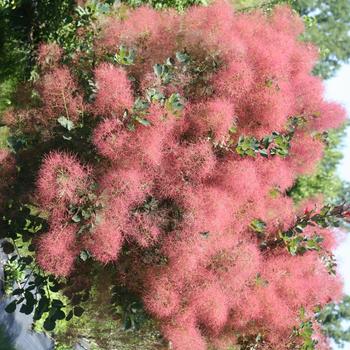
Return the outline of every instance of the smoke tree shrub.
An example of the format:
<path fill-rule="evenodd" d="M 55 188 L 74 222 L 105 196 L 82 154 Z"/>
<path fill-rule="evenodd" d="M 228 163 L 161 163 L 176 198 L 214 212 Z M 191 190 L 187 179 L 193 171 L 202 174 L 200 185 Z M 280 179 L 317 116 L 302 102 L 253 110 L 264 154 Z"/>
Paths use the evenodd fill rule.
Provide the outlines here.
<path fill-rule="evenodd" d="M 316 48 L 297 40 L 303 29 L 302 21 L 287 7 L 277 7 L 269 16 L 259 11 L 237 15 L 228 3 L 219 1 L 207 7 L 192 7 L 182 14 L 170 10 L 159 12 L 144 6 L 121 15 L 101 16 L 89 52 L 68 53 L 51 43 L 40 48 L 38 57 L 40 77 L 35 87 L 40 99 L 26 111 L 11 111 L 22 118 L 20 127 L 10 117 L 9 127 L 28 135 L 27 124 L 36 121 L 34 148 L 39 145 L 41 166 L 35 172 L 35 191 L 29 194 L 48 217 L 49 231 L 36 239 L 36 259 L 41 268 L 57 276 L 68 276 L 79 271 L 83 259 L 88 265 L 94 260 L 104 264 L 113 263 L 116 268 L 116 283 L 126 287 L 141 298 L 147 311 L 160 322 L 164 336 L 170 341 L 174 350 L 203 350 L 212 345 L 219 349 L 237 345 L 243 346 L 253 338 L 262 349 L 301 348 L 306 341 L 322 350 L 329 347 L 321 335 L 307 338 L 305 327 L 317 329 L 311 322 L 316 308 L 342 297 L 341 280 L 335 274 L 331 251 L 336 247 L 336 237 L 327 227 L 331 225 L 328 215 L 348 216 L 347 206 L 326 210 L 316 201 L 294 205 L 287 192 L 299 175 L 312 173 L 323 154 L 323 135 L 328 129 L 340 126 L 345 118 L 343 108 L 324 100 L 322 81 L 310 74 L 318 55 Z M 28 161 L 20 151 L 18 157 L 22 164 Z M 82 30 L 77 32 L 84 41 L 84 34 L 92 32 Z M 5 154 L 1 164 L 9 165 Z"/>

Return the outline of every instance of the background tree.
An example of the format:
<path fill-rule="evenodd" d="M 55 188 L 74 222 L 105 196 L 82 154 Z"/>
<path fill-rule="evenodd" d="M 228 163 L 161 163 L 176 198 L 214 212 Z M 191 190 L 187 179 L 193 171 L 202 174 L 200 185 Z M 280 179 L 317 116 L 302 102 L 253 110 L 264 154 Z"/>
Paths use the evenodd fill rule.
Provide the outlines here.
<path fill-rule="evenodd" d="M 321 49 L 321 60 L 315 69 L 315 73 L 326 79 L 333 76 L 342 63 L 348 62 L 350 57 L 350 2 L 347 0 L 296 0 L 291 3 L 294 9 L 302 16 L 307 16 L 315 21 L 314 25 L 311 25 L 305 33 L 305 39 L 313 42 Z"/>
<path fill-rule="evenodd" d="M 350 342 L 350 329 L 348 323 L 350 320 L 350 296 L 346 296 L 341 303 L 336 304 L 332 303 L 323 308 L 320 312 L 317 317 L 322 326 L 323 331 L 326 335 L 334 340 L 339 346 L 343 347 L 346 342 Z"/>
<path fill-rule="evenodd" d="M 332 131 L 326 136 L 327 142 L 327 146 L 325 150 L 324 155 L 314 174 L 299 177 L 293 186 L 289 191 L 289 193 L 296 202 L 321 195 L 327 203 L 333 203 L 342 200 L 344 196 L 347 192 L 346 185 L 336 174 L 338 165 L 343 156 L 341 149 L 343 137 L 344 137 L 344 128 Z"/>
<path fill-rule="evenodd" d="M 320 49 L 320 61 L 314 69 L 314 73 L 325 79 L 332 77 L 343 63 L 348 63 L 350 56 L 350 38 L 349 34 L 350 28 L 350 2 L 347 0 L 274 0 L 271 1 L 267 0 L 233 0 L 233 4 L 237 4 L 238 8 L 245 11 L 257 8 L 268 9 L 278 4 L 284 3 L 288 4 L 302 16 L 304 17 L 307 27 L 307 29 L 303 36 L 305 40 L 315 43 Z"/>

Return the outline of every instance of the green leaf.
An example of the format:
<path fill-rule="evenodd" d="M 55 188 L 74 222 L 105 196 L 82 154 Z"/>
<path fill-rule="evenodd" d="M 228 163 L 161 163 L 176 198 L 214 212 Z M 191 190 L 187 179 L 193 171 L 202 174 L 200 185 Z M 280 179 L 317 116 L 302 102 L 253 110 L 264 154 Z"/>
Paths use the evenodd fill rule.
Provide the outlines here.
<path fill-rule="evenodd" d="M 127 125 L 127 129 L 132 132 L 134 132 L 136 129 L 134 124 L 132 123 L 128 123 Z"/>
<path fill-rule="evenodd" d="M 73 311 L 71 309 L 67 315 L 65 320 L 68 321 L 70 321 L 72 319 L 73 315 Z"/>
<path fill-rule="evenodd" d="M 14 252 L 15 248 L 13 244 L 8 241 L 3 241 L 1 245 L 1 247 L 4 253 L 6 254 L 10 254 Z"/>
<path fill-rule="evenodd" d="M 41 297 L 35 311 L 33 318 L 34 320 L 38 320 L 41 319 L 41 318 L 45 311 L 46 312 L 47 312 L 49 307 L 49 300 L 46 296 L 42 296 L 44 297 Z"/>
<path fill-rule="evenodd" d="M 62 301 L 58 299 L 53 299 L 51 303 L 52 306 L 56 308 L 60 308 L 64 307 L 64 305 Z"/>
<path fill-rule="evenodd" d="M 81 307 L 79 306 L 75 306 L 77 307 L 74 307 L 73 311 L 74 315 L 78 317 L 82 316 L 82 314 L 83 314 L 85 310 Z"/>
<path fill-rule="evenodd" d="M 267 149 L 273 140 L 271 135 L 264 137 L 261 141 L 261 143 L 265 149 Z"/>
<path fill-rule="evenodd" d="M 264 157 L 267 158 L 268 158 L 268 154 L 267 150 L 261 149 L 263 150 L 259 150 L 259 154 Z"/>
<path fill-rule="evenodd" d="M 33 311 L 34 307 L 34 304 L 22 304 L 21 309 L 20 307 L 20 312 L 26 314 L 26 315 L 30 315 Z"/>
<path fill-rule="evenodd" d="M 166 100 L 165 105 L 165 107 L 171 112 L 175 114 L 176 114 L 182 111 L 184 107 L 184 105 L 182 101 L 182 99 L 179 93 L 174 93 Z"/>
<path fill-rule="evenodd" d="M 229 133 L 231 134 L 235 134 L 237 131 L 237 126 L 235 125 L 231 126 L 229 129 Z"/>
<path fill-rule="evenodd" d="M 29 143 L 28 137 L 22 134 L 23 135 L 12 135 L 7 138 L 7 146 L 15 153 L 16 153 L 20 150 L 27 147 Z"/>
<path fill-rule="evenodd" d="M 54 283 L 54 285 L 50 286 L 49 287 L 50 291 L 51 291 L 55 293 L 59 291 L 60 289 L 59 285 L 58 283 Z"/>
<path fill-rule="evenodd" d="M 65 314 L 62 310 L 58 309 L 56 309 L 56 311 L 52 314 L 51 318 L 56 321 L 57 320 L 61 320 L 65 319 L 66 315 Z"/>
<path fill-rule="evenodd" d="M 14 290 L 13 290 L 12 294 L 13 296 L 22 294 L 24 291 L 24 289 L 22 288 L 18 288 Z"/>
<path fill-rule="evenodd" d="M 91 257 L 91 255 L 87 250 L 83 250 L 83 252 L 82 250 L 79 256 L 81 260 L 85 262 L 87 260 Z"/>
<path fill-rule="evenodd" d="M 150 126 L 151 124 L 151 122 L 146 119 L 136 116 L 135 119 L 137 122 L 145 126 Z"/>
<path fill-rule="evenodd" d="M 40 275 L 36 275 L 34 281 L 36 284 L 36 285 L 40 285 L 45 282 L 45 278 L 44 277 Z"/>
<path fill-rule="evenodd" d="M 133 49 L 129 49 L 122 45 L 119 48 L 119 52 L 116 53 L 114 57 L 114 60 L 118 63 L 122 65 L 133 65 L 135 60 L 135 50 Z"/>
<path fill-rule="evenodd" d="M 16 300 L 14 300 L 5 307 L 5 311 L 8 313 L 13 313 L 16 309 Z"/>
<path fill-rule="evenodd" d="M 52 331 L 54 330 L 56 326 L 56 322 L 54 321 L 50 318 L 46 318 L 43 324 L 44 329 L 47 331 Z"/>
<path fill-rule="evenodd" d="M 154 101 L 162 103 L 164 102 L 165 98 L 164 94 L 154 88 L 150 88 L 152 89 L 148 89 L 146 93 L 147 97 L 147 100 L 150 102 L 154 102 Z"/>
<path fill-rule="evenodd" d="M 258 141 L 255 137 L 251 136 L 240 136 L 236 147 L 236 151 L 239 155 L 244 156 L 248 155 L 254 157 L 256 156 L 256 152 L 260 151 L 259 150 L 259 145 Z"/>
<path fill-rule="evenodd" d="M 296 225 L 298 226 L 295 226 L 295 230 L 299 233 L 302 233 L 303 231 L 303 227 L 299 226 L 301 225 Z"/>
<path fill-rule="evenodd" d="M 176 59 L 181 63 L 188 63 L 190 61 L 190 57 L 187 53 L 183 52 L 176 52 Z"/>
<path fill-rule="evenodd" d="M 69 131 L 72 131 L 70 130 L 74 129 L 74 123 L 70 120 L 67 118 L 63 116 L 62 116 L 58 118 L 57 121 L 60 125 Z"/>
<path fill-rule="evenodd" d="M 78 223 L 82 220 L 81 219 L 78 213 L 77 212 L 74 216 L 73 214 L 72 220 L 73 222 Z"/>
<path fill-rule="evenodd" d="M 171 66 L 175 64 L 175 62 L 173 58 L 169 57 L 166 59 L 166 63 L 165 64 L 169 66 Z"/>
<path fill-rule="evenodd" d="M 145 112 L 147 111 L 149 107 L 149 103 L 146 101 L 140 98 L 137 98 L 134 104 L 133 109 L 133 110 L 135 113 L 140 112 Z"/>
<path fill-rule="evenodd" d="M 101 4 L 97 3 L 96 10 L 99 13 L 104 14 L 108 14 L 110 11 L 110 5 L 107 3 L 103 3 Z"/>
<path fill-rule="evenodd" d="M 22 262 L 26 265 L 30 265 L 33 261 L 33 257 L 29 256 L 23 256 L 25 257 L 21 257 L 20 260 Z"/>
<path fill-rule="evenodd" d="M 26 289 L 25 294 L 26 301 L 28 305 L 34 305 L 35 303 L 36 302 L 34 297 L 32 293 Z"/>
<path fill-rule="evenodd" d="M 255 219 L 251 222 L 250 226 L 255 232 L 260 233 L 264 233 L 266 228 L 266 223 L 263 221 L 259 219 Z"/>
<path fill-rule="evenodd" d="M 155 64 L 153 67 L 154 72 L 156 76 L 160 78 L 162 75 L 163 70 L 163 66 L 160 64 Z"/>

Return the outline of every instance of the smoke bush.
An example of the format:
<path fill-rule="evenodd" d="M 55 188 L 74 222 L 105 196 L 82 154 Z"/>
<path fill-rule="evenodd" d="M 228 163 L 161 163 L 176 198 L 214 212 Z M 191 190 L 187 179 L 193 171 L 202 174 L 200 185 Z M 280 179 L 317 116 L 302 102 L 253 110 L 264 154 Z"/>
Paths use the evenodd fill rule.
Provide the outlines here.
<path fill-rule="evenodd" d="M 269 15 L 258 12 L 237 15 L 225 1 L 219 1 L 207 7 L 193 7 L 181 15 L 171 10 L 160 12 L 144 7 L 129 11 L 124 18 L 109 16 L 99 23 L 100 31 L 94 42 L 95 62 L 82 74 L 80 68 L 57 63 L 62 52 L 57 46 L 40 46 L 39 63 L 48 62 L 40 80 L 40 94 L 46 120 L 54 121 L 64 115 L 75 127 L 64 134 L 65 146 L 55 149 L 44 158 L 37 179 L 37 198 L 49 213 L 50 231 L 38 241 L 37 260 L 42 267 L 53 274 L 67 276 L 75 267 L 76 259 L 83 250 L 102 263 L 116 262 L 117 280 L 141 297 L 148 312 L 161 322 L 163 332 L 175 350 L 204 350 L 212 343 L 230 346 L 244 338 L 260 335 L 267 349 L 286 349 L 289 344 L 292 330 L 300 324 L 299 309 L 312 316 L 315 307 L 341 298 L 341 283 L 338 277 L 328 273 L 323 257 L 334 246 L 331 232 L 317 227 L 307 228 L 304 240 L 282 234 L 295 225 L 307 205 L 296 208 L 287 193 L 298 175 L 311 172 L 321 158 L 323 150 L 322 132 L 339 126 L 344 120 L 344 111 L 338 105 L 324 101 L 322 82 L 310 73 L 317 57 L 315 48 L 298 40 L 298 36 L 303 30 L 302 21 L 287 7 L 278 7 Z M 83 101 L 84 85 L 80 79 L 87 76 L 94 91 L 89 100 Z M 80 139 L 79 128 L 89 130 L 87 140 Z M 296 349 L 302 341 L 297 339 L 294 344 Z"/>

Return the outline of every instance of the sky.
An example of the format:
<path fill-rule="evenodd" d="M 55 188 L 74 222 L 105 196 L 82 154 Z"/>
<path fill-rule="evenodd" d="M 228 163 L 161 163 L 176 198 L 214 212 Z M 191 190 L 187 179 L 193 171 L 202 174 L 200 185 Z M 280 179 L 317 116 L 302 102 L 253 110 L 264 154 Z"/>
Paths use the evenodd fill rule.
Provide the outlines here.
<path fill-rule="evenodd" d="M 336 76 L 326 82 L 326 99 L 339 102 L 347 109 L 348 114 L 348 118 L 350 118 L 350 64 L 343 66 L 338 72 Z M 336 255 L 339 268 L 339 271 L 343 277 L 344 281 L 344 290 L 346 294 L 350 294 L 350 233 L 336 251 Z M 343 142 L 342 150 L 344 157 L 338 167 L 338 174 L 343 179 L 350 182 L 350 128 L 348 128 L 346 136 Z M 350 343 L 341 349 L 345 350 L 350 350 Z M 332 349 L 336 350 L 340 349 L 335 344 Z"/>

